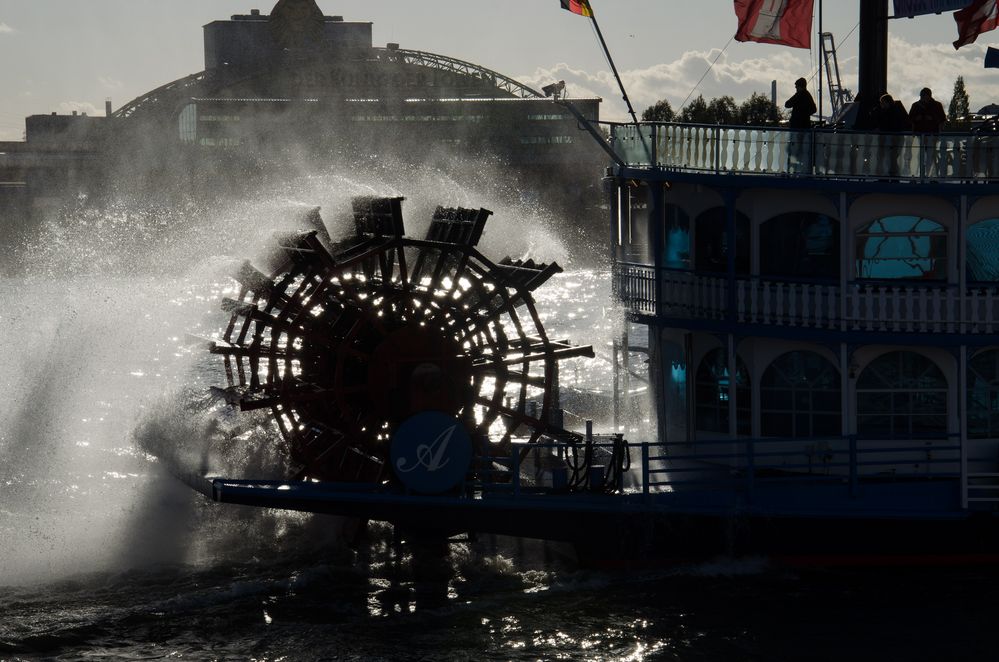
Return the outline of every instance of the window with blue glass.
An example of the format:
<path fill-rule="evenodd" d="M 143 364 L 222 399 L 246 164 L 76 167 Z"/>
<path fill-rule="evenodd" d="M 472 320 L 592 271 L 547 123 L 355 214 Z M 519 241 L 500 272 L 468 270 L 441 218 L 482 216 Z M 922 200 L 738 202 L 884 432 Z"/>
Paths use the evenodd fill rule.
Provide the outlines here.
<path fill-rule="evenodd" d="M 760 389 L 761 411 L 761 433 L 765 436 L 789 437 L 840 436 L 842 431 L 841 418 L 841 396 L 840 373 L 832 363 L 817 353 L 805 351 L 795 351 L 781 355 L 767 368 L 762 377 Z"/>
<path fill-rule="evenodd" d="M 760 226 L 760 273 L 764 276 L 836 280 L 839 275 L 840 255 L 839 222 L 828 216 L 812 212 L 792 212 L 773 217 Z"/>
<path fill-rule="evenodd" d="M 665 207 L 664 250 L 664 266 L 669 268 L 689 270 L 691 266 L 690 241 L 690 224 L 689 215 L 678 206 L 669 204 Z"/>
<path fill-rule="evenodd" d="M 695 383 L 695 405 L 696 425 L 698 430 L 727 434 L 729 430 L 729 387 L 730 383 L 727 350 L 715 349 L 707 354 L 702 360 L 697 371 Z M 743 361 L 737 355 L 735 385 L 737 422 L 736 427 L 738 434 L 747 435 L 751 434 L 751 393 L 749 373 Z"/>
<path fill-rule="evenodd" d="M 897 436 L 945 433 L 947 429 L 947 382 L 942 372 L 932 360 L 920 354 L 907 351 L 895 351 L 882 355 L 870 363 L 858 377 L 856 388 L 857 406 L 857 430 L 859 435 Z"/>
<path fill-rule="evenodd" d="M 966 235 L 967 246 L 966 267 L 967 281 L 972 282 L 999 282 L 999 217 L 979 222 L 968 228 Z"/>
<path fill-rule="evenodd" d="M 968 436 L 972 438 L 999 438 L 999 349 L 990 349 L 979 353 L 970 359 L 967 374 L 967 406 L 968 418 L 967 422 Z"/>
<path fill-rule="evenodd" d="M 688 368 L 684 347 L 677 343 L 665 341 L 661 345 L 661 358 L 664 369 L 664 400 L 666 433 L 668 441 L 688 441 Z"/>
<path fill-rule="evenodd" d="M 697 271 L 710 272 L 728 272 L 729 237 L 726 230 L 727 224 L 727 210 L 723 207 L 717 207 L 708 210 L 699 215 L 695 222 L 695 267 Z M 750 219 L 745 215 L 736 211 L 735 221 L 735 269 L 737 273 L 748 274 L 750 266 Z"/>
<path fill-rule="evenodd" d="M 891 216 L 875 220 L 862 227 L 856 234 L 855 278 L 885 280 L 897 279 L 912 280 L 945 280 L 947 276 L 947 232 L 944 226 L 933 220 L 917 216 Z"/>

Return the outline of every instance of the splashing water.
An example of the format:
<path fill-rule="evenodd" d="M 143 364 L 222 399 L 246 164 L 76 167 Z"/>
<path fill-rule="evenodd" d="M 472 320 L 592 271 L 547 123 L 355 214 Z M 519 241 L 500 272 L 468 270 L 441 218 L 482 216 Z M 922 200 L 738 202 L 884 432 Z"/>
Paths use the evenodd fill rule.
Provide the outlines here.
<path fill-rule="evenodd" d="M 82 206 L 44 224 L 41 232 L 16 251 L 24 273 L 0 281 L 1 317 L 8 341 L 0 377 L 7 396 L 0 403 L 0 535 L 6 541 L 0 559 L 0 585 L 27 583 L 79 573 L 123 568 L 150 563 L 208 563 L 222 551 L 246 558 L 280 546 L 330 542 L 330 517 L 317 526 L 310 516 L 212 508 L 169 473 L 281 476 L 282 458 L 275 450 L 276 432 L 266 418 L 234 413 L 205 395 L 210 385 L 224 384 L 221 366 L 192 335 L 208 339 L 226 324 L 218 302 L 235 291 L 228 275 L 243 258 L 261 255 L 274 231 L 297 228 L 302 211 L 319 205 L 332 237 L 350 233 L 349 206 L 352 195 L 404 195 L 408 235 L 423 236 L 435 206 L 483 206 L 494 211 L 479 249 L 498 260 L 505 255 L 570 264 L 572 255 L 551 229 L 552 219 L 505 191 L 472 191 L 442 173 L 425 170 L 393 178 L 385 171 L 366 175 L 334 173 L 304 175 L 246 199 L 221 201 L 212 208 L 144 206 L 119 199 L 98 210 Z M 575 341 L 592 343 L 593 315 L 602 318 L 606 303 L 595 308 L 549 313 Z M 592 271 L 569 274 L 546 289 L 585 291 L 589 297 L 606 296 Z M 567 383 L 606 378 L 602 362 L 580 359 Z"/>

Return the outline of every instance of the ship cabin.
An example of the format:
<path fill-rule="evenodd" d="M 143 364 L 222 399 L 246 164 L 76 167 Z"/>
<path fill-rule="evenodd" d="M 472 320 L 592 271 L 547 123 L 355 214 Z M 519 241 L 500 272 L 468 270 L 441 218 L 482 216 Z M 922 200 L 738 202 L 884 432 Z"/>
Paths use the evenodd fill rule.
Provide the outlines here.
<path fill-rule="evenodd" d="M 722 477 L 750 502 L 773 485 L 831 485 L 839 506 L 861 503 L 877 489 L 879 509 L 924 507 L 954 512 L 996 508 L 999 490 L 999 137 L 985 134 L 887 135 L 824 128 L 804 131 L 767 127 L 643 123 L 608 127 L 616 164 L 607 170 L 614 291 L 628 318 L 618 368 L 626 377 L 647 362 L 661 464 L 647 478 L 656 490 L 672 492 Z M 793 496 L 815 503 L 818 491 Z"/>

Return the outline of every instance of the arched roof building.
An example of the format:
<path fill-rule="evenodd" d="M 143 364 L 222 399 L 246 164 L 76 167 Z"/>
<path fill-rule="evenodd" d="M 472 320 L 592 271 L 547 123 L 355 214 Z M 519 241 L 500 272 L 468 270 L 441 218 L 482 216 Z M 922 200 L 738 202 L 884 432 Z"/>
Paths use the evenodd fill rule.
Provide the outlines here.
<path fill-rule="evenodd" d="M 102 117 L 37 115 L 28 118 L 25 143 L 4 143 L 0 152 L 0 207 L 5 191 L 16 191 L 19 209 L 45 210 L 84 193 L 98 193 L 116 184 L 131 190 L 163 188 L 176 177 L 209 191 L 224 174 L 249 180 L 247 173 L 268 177 L 270 164 L 290 161 L 321 166 L 358 160 L 384 159 L 410 166 L 432 160 L 435 166 L 484 161 L 503 167 L 508 180 L 531 197 L 571 206 L 581 164 L 591 163 L 595 182 L 605 162 L 604 155 L 566 109 L 511 77 L 454 57 L 372 43 L 372 24 L 323 15 L 314 0 L 280 0 L 270 15 L 255 11 L 204 25 L 205 69 L 153 89 Z M 575 106 L 589 119 L 598 120 L 600 99 L 575 99 Z M 566 188 L 557 172 L 565 172 Z"/>

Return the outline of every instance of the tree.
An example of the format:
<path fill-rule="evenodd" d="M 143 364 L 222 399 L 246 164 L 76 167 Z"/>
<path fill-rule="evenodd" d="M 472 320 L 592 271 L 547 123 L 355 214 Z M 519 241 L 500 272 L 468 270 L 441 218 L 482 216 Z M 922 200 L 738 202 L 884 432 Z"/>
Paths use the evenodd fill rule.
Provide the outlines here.
<path fill-rule="evenodd" d="M 953 95 L 949 105 L 948 114 L 948 119 L 951 124 L 966 122 L 970 112 L 970 100 L 965 87 L 963 76 L 958 76 L 954 85 Z"/>
<path fill-rule="evenodd" d="M 777 107 L 773 104 L 770 98 L 763 94 L 755 92 L 739 106 L 738 117 L 738 123 L 757 126 L 778 123 L 781 118 L 781 113 Z"/>
<path fill-rule="evenodd" d="M 716 98 L 713 98 L 707 105 L 708 112 L 712 117 L 714 122 L 718 124 L 730 125 L 738 123 L 738 109 L 733 98 L 728 95 Z"/>
<path fill-rule="evenodd" d="M 643 110 L 642 117 L 642 121 L 663 122 L 672 122 L 676 120 L 676 114 L 668 100 L 663 99 Z"/>
<path fill-rule="evenodd" d="M 715 123 L 714 119 L 709 111 L 707 102 L 704 100 L 703 95 L 697 95 L 699 96 L 681 109 L 679 116 L 681 122 L 688 123 L 697 123 L 708 124 Z"/>

